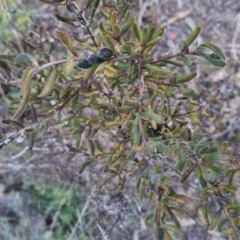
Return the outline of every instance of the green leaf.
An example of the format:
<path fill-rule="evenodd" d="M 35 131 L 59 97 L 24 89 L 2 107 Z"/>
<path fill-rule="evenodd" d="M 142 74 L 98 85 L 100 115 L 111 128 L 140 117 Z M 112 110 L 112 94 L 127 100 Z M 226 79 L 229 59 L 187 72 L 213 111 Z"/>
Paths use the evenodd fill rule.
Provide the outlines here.
<path fill-rule="evenodd" d="M 183 76 L 178 76 L 176 79 L 176 81 L 178 84 L 181 83 L 189 82 L 191 80 L 198 75 L 196 74 L 198 73 L 194 72 Z"/>
<path fill-rule="evenodd" d="M 64 45 L 74 56 L 78 56 L 78 54 L 75 48 L 72 43 L 72 40 L 68 37 L 66 33 L 60 30 L 57 30 L 56 32 L 59 38 Z"/>
<path fill-rule="evenodd" d="M 192 43 L 198 36 L 201 30 L 201 27 L 199 26 L 197 26 L 191 33 L 187 39 L 186 42 L 187 46 L 190 46 Z"/>
<path fill-rule="evenodd" d="M 34 70 L 35 69 L 31 67 L 27 67 L 22 76 L 21 83 L 21 92 L 23 96 L 27 96 L 30 95 L 31 89 L 31 82 Z"/>
<path fill-rule="evenodd" d="M 204 160 L 213 162 L 214 161 L 218 161 L 220 159 L 220 155 L 218 153 L 214 154 L 207 154 L 203 153 L 205 154 L 201 154 L 201 158 Z"/>
<path fill-rule="evenodd" d="M 147 36 L 147 40 L 146 38 L 147 43 L 151 41 L 153 38 L 154 40 L 153 33 L 154 35 L 154 30 L 155 30 L 153 25 L 152 25 L 148 27 Z"/>
<path fill-rule="evenodd" d="M 220 167 L 214 166 L 216 165 L 210 164 L 209 162 L 205 164 L 211 169 L 211 170 L 219 175 L 223 173 L 224 171 L 224 169 Z"/>
<path fill-rule="evenodd" d="M 235 194 L 237 190 L 238 189 L 234 186 L 226 185 L 218 185 L 219 188 L 222 189 L 227 192 L 235 195 Z"/>
<path fill-rule="evenodd" d="M 133 52 L 134 46 L 135 44 L 131 42 L 125 42 L 120 48 L 120 50 L 122 54 L 126 54 L 131 55 Z"/>
<path fill-rule="evenodd" d="M 139 114 L 143 119 L 150 120 L 150 121 L 153 120 L 157 123 L 160 124 L 162 124 L 164 121 L 163 117 L 160 115 L 153 112 L 153 111 L 148 108 L 144 108 L 144 112 L 139 113 Z"/>
<path fill-rule="evenodd" d="M 168 147 L 162 143 L 159 142 L 155 144 L 155 146 L 158 151 L 158 152 L 163 153 L 165 153 L 167 151 Z"/>
<path fill-rule="evenodd" d="M 212 50 L 216 55 L 217 55 L 224 60 L 225 58 L 225 57 L 221 49 L 217 46 L 211 43 L 205 43 L 200 45 L 195 49 L 200 51 L 205 48 Z"/>
<path fill-rule="evenodd" d="M 208 211 L 209 211 L 206 205 L 207 204 L 205 204 L 202 209 L 203 211 L 203 215 L 204 219 L 208 226 L 209 226 L 209 222 Z"/>
<path fill-rule="evenodd" d="M 169 207 L 171 210 L 179 213 L 183 215 L 184 215 L 184 210 L 182 208 L 178 207 Z"/>
<path fill-rule="evenodd" d="M 198 113 L 196 112 L 194 112 L 190 114 L 191 119 L 193 123 L 198 125 L 201 126 L 202 124 L 200 120 L 199 121 Z"/>
<path fill-rule="evenodd" d="M 24 96 L 23 97 L 21 100 L 21 101 L 15 113 L 14 112 L 13 120 L 17 119 L 19 117 L 23 114 L 26 109 L 28 105 L 29 99 L 30 101 L 30 92 L 28 95 Z"/>
<path fill-rule="evenodd" d="M 192 62 L 185 56 L 181 56 L 180 59 L 186 66 L 190 67 L 192 64 Z"/>
<path fill-rule="evenodd" d="M 92 163 L 91 159 L 88 159 L 84 161 L 80 166 L 78 172 L 80 174 L 82 174 L 86 167 Z"/>
<path fill-rule="evenodd" d="M 66 64 L 66 74 L 69 75 L 72 71 L 75 66 L 75 61 L 70 57 L 69 57 Z"/>
<path fill-rule="evenodd" d="M 149 47 L 150 47 L 154 46 L 159 43 L 161 37 L 157 37 L 157 38 L 150 40 L 152 41 L 146 42 L 148 43 L 144 46 Z"/>
<path fill-rule="evenodd" d="M 218 153 L 219 152 L 217 147 L 209 147 L 211 146 L 207 147 L 203 153 L 207 154 L 212 153 Z"/>
<path fill-rule="evenodd" d="M 152 38 L 161 37 L 162 36 L 164 32 L 164 28 L 161 28 L 155 32 Z"/>
<path fill-rule="evenodd" d="M 166 228 L 163 229 L 164 235 L 164 240 L 172 240 L 172 238 L 170 234 L 169 233 Z"/>
<path fill-rule="evenodd" d="M 118 12 L 116 11 L 112 11 L 111 14 L 110 22 L 112 30 L 114 30 L 114 27 L 117 23 Z"/>
<path fill-rule="evenodd" d="M 176 66 L 179 67 L 181 67 L 185 65 L 181 62 L 176 60 L 164 60 L 163 62 Z"/>
<path fill-rule="evenodd" d="M 223 219 L 225 220 L 221 220 L 218 224 L 218 231 L 221 232 L 222 232 L 222 227 L 223 229 L 224 224 L 228 222 L 228 219 Z"/>
<path fill-rule="evenodd" d="M 222 209 L 220 208 L 215 214 L 213 219 L 212 220 L 212 221 L 209 228 L 211 229 L 209 230 L 213 230 L 219 222 L 220 214 L 221 216 Z"/>
<path fill-rule="evenodd" d="M 118 34 L 118 38 L 122 37 L 132 26 L 134 22 L 134 18 L 132 15 L 128 20 L 128 21 L 124 23 L 123 27 L 122 27 L 119 36 Z"/>
<path fill-rule="evenodd" d="M 59 21 L 64 22 L 70 24 L 74 26 L 74 23 L 72 22 L 75 22 L 83 19 L 81 18 L 83 17 L 75 17 L 71 18 L 63 16 L 57 11 L 56 10 L 54 14 L 55 16 Z"/>
<path fill-rule="evenodd" d="M 169 70 L 163 68 L 153 64 L 145 64 L 145 66 L 144 64 L 145 68 L 153 72 L 163 74 L 169 74 Z"/>
<path fill-rule="evenodd" d="M 133 121 L 132 131 L 133 139 L 133 144 L 135 145 L 139 145 L 140 141 L 140 137 L 139 122 L 139 115 L 137 114 L 135 119 Z"/>
<path fill-rule="evenodd" d="M 164 228 L 168 229 L 168 230 L 177 234 L 182 234 L 182 233 L 179 227 L 175 225 L 165 224 L 164 223 Z"/>
<path fill-rule="evenodd" d="M 13 120 L 16 119 L 22 115 L 26 109 L 28 105 L 29 99 L 30 101 L 31 89 L 31 81 L 33 76 L 34 68 L 30 67 L 28 67 L 23 74 L 22 78 L 22 82 L 21 91 L 23 96 L 21 100 L 20 104 L 19 104 L 17 109 L 13 116 Z"/>
<path fill-rule="evenodd" d="M 142 36 L 137 23 L 135 22 L 134 21 L 133 28 L 133 32 L 140 43 L 141 41 L 142 43 Z"/>
<path fill-rule="evenodd" d="M 199 52 L 194 52 L 196 53 L 195 55 L 201 56 L 203 57 L 212 64 L 219 67 L 224 67 L 226 64 L 223 60 L 218 58 L 219 57 L 213 54 L 208 54 L 198 51 Z"/>
<path fill-rule="evenodd" d="M 85 71 L 83 77 L 84 80 L 86 80 L 90 79 L 95 72 L 99 65 L 95 64 L 97 65 L 94 65 L 90 68 Z"/>
<path fill-rule="evenodd" d="M 56 78 L 57 80 L 58 72 L 58 68 L 56 65 L 52 70 L 47 80 L 45 85 L 44 86 L 44 87 L 39 96 L 40 97 L 44 97 L 50 94 L 52 91 L 55 84 Z"/>
<path fill-rule="evenodd" d="M 162 227 L 160 228 L 158 228 L 157 231 L 157 236 L 158 236 L 157 240 L 165 240 L 164 235 L 164 231 Z"/>
<path fill-rule="evenodd" d="M 144 26 L 142 32 L 142 45 L 144 45 L 144 47 L 147 42 L 147 37 L 148 27 L 146 26 Z"/>
<path fill-rule="evenodd" d="M 197 169 L 198 174 L 198 178 L 200 183 L 202 187 L 203 188 L 207 187 L 207 183 L 204 178 L 201 170 L 201 169 L 200 165 Z"/>
<path fill-rule="evenodd" d="M 103 152 L 104 152 L 104 151 L 99 141 L 98 140 L 94 140 L 94 144 L 98 151 Z"/>
<path fill-rule="evenodd" d="M 171 212 L 171 217 L 175 225 L 180 229 L 181 227 L 179 222 L 177 218 L 174 213 L 170 210 L 170 209 L 169 207 L 170 214 Z"/>
<path fill-rule="evenodd" d="M 21 53 L 17 55 L 14 60 L 14 65 L 20 64 L 22 63 L 29 62 L 34 64 L 34 66 L 38 66 L 38 63 L 36 59 L 28 54 L 24 53 Z"/>
<path fill-rule="evenodd" d="M 181 152 L 177 162 L 175 168 L 176 171 L 181 172 L 186 162 L 186 155 L 181 149 Z"/>
<path fill-rule="evenodd" d="M 138 76 L 138 72 L 134 73 L 129 79 L 128 84 L 132 84 L 137 80 Z"/>

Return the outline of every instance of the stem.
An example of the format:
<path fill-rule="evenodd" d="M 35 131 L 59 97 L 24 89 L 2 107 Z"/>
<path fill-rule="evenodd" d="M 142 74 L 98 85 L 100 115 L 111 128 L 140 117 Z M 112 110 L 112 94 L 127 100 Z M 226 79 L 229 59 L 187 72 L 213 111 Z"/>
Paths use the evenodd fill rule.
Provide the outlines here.
<path fill-rule="evenodd" d="M 64 60 L 60 60 L 52 62 L 47 63 L 39 67 L 37 67 L 35 71 L 36 71 L 35 74 L 39 73 L 40 72 L 49 67 L 65 63 L 69 60 L 65 59 L 62 59 Z M 77 57 L 79 58 L 75 58 L 72 60 L 77 61 L 81 59 L 82 58 Z"/>
<path fill-rule="evenodd" d="M 47 63 L 39 67 L 37 67 L 35 71 L 36 71 L 35 74 L 39 73 L 40 72 L 49 67 L 62 64 L 67 62 L 69 60 L 67 59 L 62 59 L 64 60 L 60 60 L 52 62 Z M 126 56 L 120 56 L 115 58 L 109 59 L 112 61 L 116 61 L 129 59 L 132 57 Z M 83 58 L 76 57 L 72 59 L 75 61 L 78 61 Z"/>
<path fill-rule="evenodd" d="M 94 36 L 93 35 L 91 28 L 89 27 L 86 19 L 83 13 L 83 11 L 81 11 L 79 7 L 75 1 L 73 1 L 70 3 L 74 5 L 74 9 L 78 16 L 79 15 L 80 15 L 82 19 L 83 24 L 85 25 L 86 29 L 92 40 L 95 46 L 98 48 L 98 45 L 96 41 Z"/>
<path fill-rule="evenodd" d="M 181 52 L 171 55 L 167 56 L 163 56 L 163 57 L 157 60 L 151 62 L 151 64 L 158 63 L 158 62 L 162 62 L 169 59 L 174 58 L 181 56 L 188 55 L 194 55 L 192 53 L 188 53 L 184 51 L 185 52 Z"/>
<path fill-rule="evenodd" d="M 227 208 L 224 206 L 222 206 L 223 212 L 224 210 L 225 216 L 226 216 L 233 231 L 235 236 L 236 240 L 240 240 L 239 239 L 238 235 L 236 231 L 236 228 L 232 220 L 229 216 L 228 211 L 227 213 Z"/>

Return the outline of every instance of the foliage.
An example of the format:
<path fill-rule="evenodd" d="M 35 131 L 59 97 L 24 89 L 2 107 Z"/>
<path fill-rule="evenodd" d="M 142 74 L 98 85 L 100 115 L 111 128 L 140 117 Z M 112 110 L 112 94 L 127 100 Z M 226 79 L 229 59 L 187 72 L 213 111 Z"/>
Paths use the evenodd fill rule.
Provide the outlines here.
<path fill-rule="evenodd" d="M 81 201 L 81 191 L 78 189 L 74 189 L 71 187 L 66 189 L 60 185 L 55 184 L 50 186 L 47 186 L 39 181 L 31 180 L 29 181 L 25 180 L 25 188 L 31 189 L 28 199 L 24 199 L 25 203 L 31 205 L 36 206 L 39 213 L 44 216 L 48 225 L 50 229 L 54 229 L 52 238 L 56 239 L 61 236 L 67 236 L 71 233 L 72 229 L 71 228 L 78 219 L 78 214 L 83 207 L 83 203 Z"/>
<path fill-rule="evenodd" d="M 69 33 L 66 29 L 56 30 L 55 41 L 42 41 L 47 35 L 41 28 L 36 32 L 31 31 L 27 40 L 22 41 L 23 54 L 15 44 L 8 52 L 0 55 L 1 73 L 7 84 L 18 81 L 21 86 L 21 98 L 12 95 L 6 96 L 11 102 L 8 118 L 2 121 L 5 137 L 0 146 L 3 147 L 13 141 L 27 136 L 30 140 L 28 151 L 34 147 L 34 136 L 47 131 L 49 118 L 53 120 L 55 125 L 63 125 L 76 140 L 72 145 L 68 145 L 68 151 L 75 153 L 84 153 L 85 159 L 79 168 L 80 175 L 86 168 L 100 163 L 104 165 L 104 173 L 98 187 L 102 188 L 113 181 L 118 181 L 119 191 L 123 191 L 126 184 L 136 181 L 136 186 L 140 200 L 147 199 L 157 207 L 152 219 L 156 223 L 156 239 L 172 239 L 171 234 L 181 235 L 181 231 L 178 216 L 185 213 L 181 207 L 189 197 L 177 192 L 174 188 L 176 182 L 183 184 L 194 179 L 200 184 L 201 190 L 199 196 L 201 200 L 197 208 L 202 211 L 205 221 L 211 231 L 217 226 L 219 231 L 232 230 L 228 232 L 237 239 L 238 231 L 235 222 L 239 206 L 235 200 L 234 174 L 239 171 L 239 167 L 234 167 L 223 159 L 228 146 L 225 142 L 219 147 L 200 132 L 193 134 L 189 126 L 201 125 L 203 117 L 208 116 L 207 107 L 218 97 L 219 89 L 212 93 L 207 101 L 203 101 L 203 95 L 188 87 L 188 82 L 193 81 L 198 73 L 190 71 L 196 58 L 201 57 L 216 67 L 224 67 L 224 55 L 221 49 L 212 43 L 205 43 L 195 47 L 191 47 L 202 28 L 198 26 L 183 43 L 180 52 L 170 55 L 162 54 L 159 59 L 154 59 L 153 54 L 164 33 L 164 29 L 153 25 L 141 28 L 131 13 L 129 1 L 114 1 L 110 4 L 103 0 L 88 0 L 81 6 L 70 0 L 41 0 L 45 3 L 56 4 L 70 12 L 66 16 L 58 11 L 54 13 L 58 20 L 73 27 L 84 29 L 84 37 Z M 52 60 L 51 55 L 60 43 L 67 49 L 67 58 L 59 60 Z M 114 144 L 106 149 L 97 137 L 102 132 L 107 133 Z M 214 199 L 218 202 L 218 209 L 211 209 L 208 203 Z M 82 139 L 87 129 L 89 134 Z M 189 69 L 184 73 L 184 67 Z M 100 8 L 101 20 L 98 12 Z"/>
<path fill-rule="evenodd" d="M 84 215 L 84 209 L 86 209 L 86 202 L 84 202 L 84 198 L 81 189 L 74 187 L 73 184 L 69 186 L 57 183 L 49 185 L 38 179 L 31 179 L 27 176 L 22 175 L 20 183 L 8 187 L 21 192 L 17 198 L 17 203 L 13 211 L 8 213 L 8 218 L 4 219 L 1 217 L 0 222 L 1 230 L 5 230 L 0 233 L 1 239 L 16 239 L 16 233 L 18 233 L 20 239 L 68 239 L 69 236 L 76 234 L 76 230 L 72 228 L 79 219 L 83 225 L 90 222 L 90 215 Z M 10 228 L 10 223 L 14 221 L 17 223 L 24 211 L 25 218 L 22 216 L 21 221 L 26 218 L 25 223 L 21 223 L 13 229 Z M 84 231 L 81 229 L 81 235 L 82 239 L 89 239 L 86 235 L 91 234 L 91 228 Z M 24 188 L 24 195 L 23 193 L 20 188 Z M 42 226 L 37 228 L 36 225 Z M 79 239 L 75 237 L 71 239 Z M 44 228 L 46 224 L 46 229 Z"/>

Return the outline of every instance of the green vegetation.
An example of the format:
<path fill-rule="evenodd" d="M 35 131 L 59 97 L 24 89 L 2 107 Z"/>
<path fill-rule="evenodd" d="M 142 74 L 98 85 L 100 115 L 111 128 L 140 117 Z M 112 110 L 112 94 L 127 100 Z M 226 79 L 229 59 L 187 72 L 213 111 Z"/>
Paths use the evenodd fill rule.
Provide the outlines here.
<path fill-rule="evenodd" d="M 11 92 L 4 97 L 10 102 L 8 114 L 2 121 L 5 139 L 0 142 L 0 148 L 5 147 L 21 137 L 29 138 L 28 151 L 34 151 L 34 140 L 48 131 L 49 121 L 66 129 L 66 135 L 72 137 L 72 144 L 67 144 L 68 151 L 74 154 L 83 154 L 78 169 L 80 175 L 98 165 L 102 166 L 102 173 L 96 189 L 102 189 L 117 182 L 119 193 L 134 183 L 139 201 L 147 201 L 154 206 L 154 212 L 146 214 L 146 223 L 155 225 L 155 238 L 168 240 L 181 236 L 180 217 L 189 214 L 184 211 L 184 206 L 192 196 L 186 196 L 175 188 L 176 184 L 199 183 L 198 203 L 196 209 L 210 230 L 215 229 L 234 239 L 239 239 L 239 230 L 237 226 L 239 206 L 235 198 L 236 188 L 234 175 L 239 172 L 239 166 L 231 164 L 236 160 L 233 156 L 225 157 L 228 152 L 228 142 L 215 143 L 202 131 L 191 132 L 190 126 L 201 126 L 203 119 L 209 117 L 209 107 L 218 97 L 219 89 L 215 89 L 207 96 L 190 87 L 189 83 L 193 82 L 198 74 L 190 68 L 201 58 L 213 66 L 215 71 L 225 66 L 225 57 L 222 50 L 213 43 L 205 43 L 195 47 L 195 42 L 201 31 L 201 27 L 196 27 L 183 44 L 182 48 L 175 54 L 163 54 L 158 58 L 154 58 L 153 54 L 164 34 L 164 29 L 153 24 L 146 27 L 140 27 L 131 12 L 130 1 L 125 0 L 111 1 L 89 0 L 80 6 L 74 1 L 41 0 L 42 4 L 58 4 L 59 10 L 51 14 L 68 27 L 54 30 L 54 40 L 40 27 L 21 42 L 24 52 L 20 51 L 19 46 L 6 44 L 8 51 L 0 54 L 0 70 L 8 87 L 13 82 L 18 82 L 20 97 Z M 84 204 L 71 203 L 78 200 L 72 189 L 67 190 L 57 187 L 45 187 L 33 183 L 35 195 L 31 197 L 31 203 L 38 206 L 45 217 L 53 217 L 60 205 L 58 221 L 55 226 L 56 234 L 52 239 L 58 239 L 61 234 L 69 235 L 78 218 L 77 212 Z M 112 142 L 108 146 L 97 138 L 104 132 Z M 217 201 L 217 208 L 211 208 L 211 201 Z M 74 32 L 75 27 L 81 29 L 81 35 Z"/>

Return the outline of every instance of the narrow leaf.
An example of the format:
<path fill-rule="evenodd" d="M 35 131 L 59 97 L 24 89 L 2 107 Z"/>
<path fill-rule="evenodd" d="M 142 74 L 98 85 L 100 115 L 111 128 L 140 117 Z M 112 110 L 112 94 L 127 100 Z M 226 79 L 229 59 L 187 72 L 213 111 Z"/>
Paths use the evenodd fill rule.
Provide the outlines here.
<path fill-rule="evenodd" d="M 155 30 L 153 25 L 152 24 L 149 28 L 148 26 L 147 37 L 147 43 L 151 41 L 153 39 L 155 38 L 153 38 L 154 30 Z"/>
<path fill-rule="evenodd" d="M 200 45 L 199 45 L 197 49 L 197 51 L 200 47 L 200 50 L 202 46 L 203 47 L 207 48 L 211 50 L 216 54 L 223 59 L 225 59 L 225 57 L 221 49 L 217 46 L 211 43 L 205 43 Z"/>
<path fill-rule="evenodd" d="M 18 108 L 14 114 L 13 119 L 14 120 L 21 116 L 26 109 L 28 105 L 28 103 L 30 99 L 30 93 L 29 91 L 29 95 L 23 96 L 23 97 L 18 107 Z"/>
<path fill-rule="evenodd" d="M 193 79 L 193 78 L 197 76 L 197 74 L 198 73 L 194 72 L 183 76 L 179 76 L 176 78 L 176 82 L 179 83 L 183 83 L 188 82 Z"/>
<path fill-rule="evenodd" d="M 145 66 L 144 64 L 145 68 L 151 71 L 163 74 L 169 74 L 169 70 L 167 70 L 158 66 L 157 66 L 153 64 L 145 64 Z"/>
<path fill-rule="evenodd" d="M 40 97 L 44 97 L 50 94 L 51 93 L 58 75 L 58 67 L 56 67 L 58 66 L 54 67 L 48 78 L 46 83 L 42 91 L 39 96 Z"/>
<path fill-rule="evenodd" d="M 221 216 L 222 209 L 220 208 L 215 214 L 213 219 L 212 220 L 212 221 L 209 228 L 211 229 L 209 230 L 213 230 L 219 222 L 220 214 Z"/>
<path fill-rule="evenodd" d="M 114 27 L 117 23 L 117 18 L 118 12 L 117 11 L 113 11 L 111 14 L 111 16 L 110 21 L 112 30 L 114 31 Z"/>
<path fill-rule="evenodd" d="M 133 144 L 135 145 L 139 145 L 140 141 L 140 135 L 139 124 L 138 126 L 139 122 L 139 116 L 137 115 L 135 119 L 133 121 L 132 131 L 133 139 Z"/>
<path fill-rule="evenodd" d="M 28 54 L 24 53 L 19 53 L 21 54 L 18 54 L 14 60 L 14 65 L 15 65 L 27 62 L 33 63 L 36 66 L 38 66 L 38 63 L 36 59 Z"/>
<path fill-rule="evenodd" d="M 134 21 L 133 28 L 133 32 L 140 43 L 141 41 L 142 43 L 142 36 L 137 23 L 135 22 Z"/>
<path fill-rule="evenodd" d="M 201 30 L 201 27 L 199 26 L 197 26 L 192 32 L 189 36 L 186 41 L 187 46 L 190 46 L 192 43 L 198 36 Z"/>
<path fill-rule="evenodd" d="M 163 62 L 176 66 L 181 67 L 185 65 L 181 62 L 176 60 L 164 60 Z"/>
<path fill-rule="evenodd" d="M 68 37 L 66 33 L 60 30 L 57 30 L 56 32 L 58 36 L 61 41 L 65 46 L 74 56 L 78 56 L 78 54 L 75 48 L 72 43 L 72 40 Z"/>
<path fill-rule="evenodd" d="M 150 47 L 154 46 L 159 43 L 160 37 L 158 37 L 150 41 L 146 44 L 146 47 Z"/>
<path fill-rule="evenodd" d="M 125 24 L 124 22 L 123 28 L 122 26 L 119 36 L 118 34 L 118 38 L 122 37 L 132 26 L 134 22 L 134 17 L 131 16 Z"/>
<path fill-rule="evenodd" d="M 30 94 L 31 88 L 31 83 L 32 77 L 34 70 L 35 69 L 31 67 L 27 67 L 22 76 L 21 85 L 21 92 L 23 96 L 28 96 Z"/>
<path fill-rule="evenodd" d="M 86 70 L 83 76 L 83 79 L 86 80 L 87 80 L 92 77 L 92 76 L 95 72 L 99 65 L 95 64 L 97 65 L 94 65 L 90 68 Z"/>
<path fill-rule="evenodd" d="M 168 231 L 166 231 L 168 230 L 164 228 L 163 230 L 164 234 L 164 240 L 172 240 L 172 238 Z"/>

